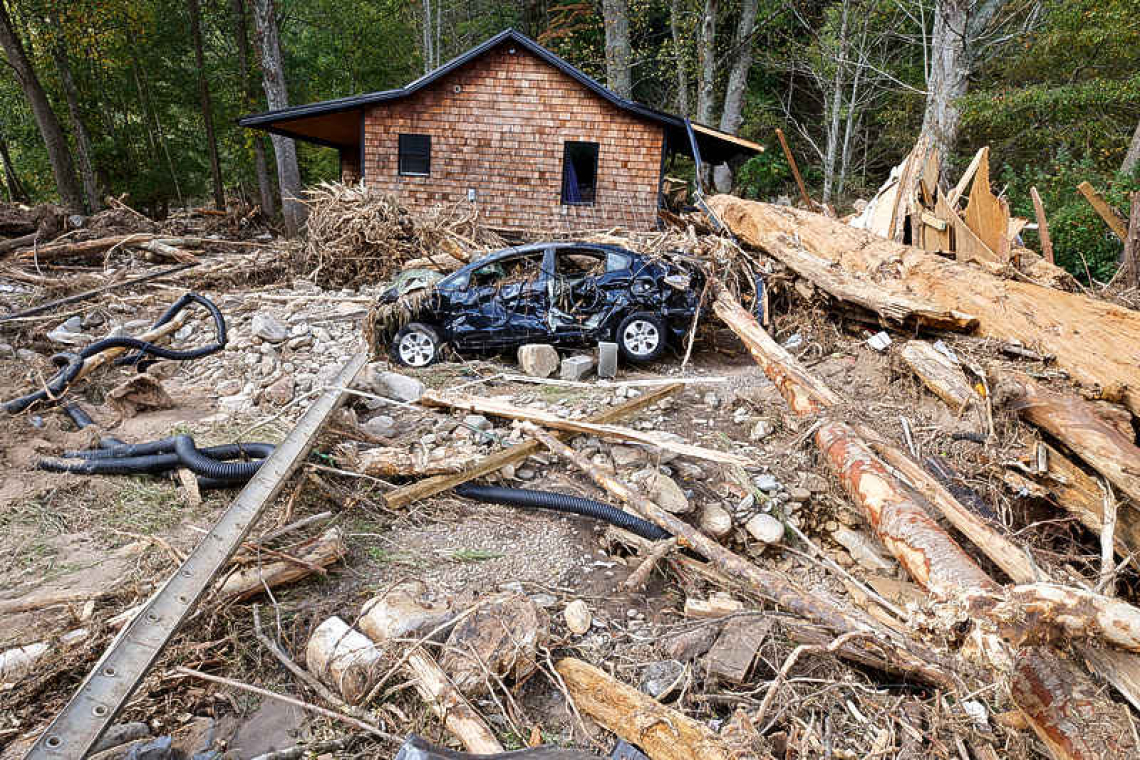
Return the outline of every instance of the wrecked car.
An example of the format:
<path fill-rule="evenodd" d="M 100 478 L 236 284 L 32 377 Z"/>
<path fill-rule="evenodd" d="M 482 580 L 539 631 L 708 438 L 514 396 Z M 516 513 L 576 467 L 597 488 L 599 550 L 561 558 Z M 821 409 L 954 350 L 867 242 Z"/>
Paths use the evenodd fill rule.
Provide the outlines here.
<path fill-rule="evenodd" d="M 648 362 L 659 358 L 670 344 L 677 344 L 691 327 L 704 279 L 698 267 L 649 257 L 612 245 L 554 242 L 531 244 L 498 251 L 468 265 L 424 289 L 402 291 L 394 286 L 382 295 L 382 306 L 390 317 L 382 327 L 393 359 L 406 366 L 424 367 L 439 359 L 441 347 L 448 345 L 459 351 L 498 351 L 528 343 L 547 343 L 560 346 L 588 346 L 604 340 L 616 342 L 623 357 L 630 362 Z"/>

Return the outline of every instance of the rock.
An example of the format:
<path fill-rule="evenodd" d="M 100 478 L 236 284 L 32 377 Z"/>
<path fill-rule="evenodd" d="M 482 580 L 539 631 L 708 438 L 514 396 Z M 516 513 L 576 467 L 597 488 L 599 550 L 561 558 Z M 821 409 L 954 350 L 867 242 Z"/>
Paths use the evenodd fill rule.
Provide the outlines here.
<path fill-rule="evenodd" d="M 519 347 L 517 354 L 517 360 L 523 372 L 529 376 L 541 378 L 548 378 L 559 369 L 559 356 L 554 347 L 548 344 L 527 344 Z"/>
<path fill-rule="evenodd" d="M 779 543 L 783 539 L 785 532 L 785 527 L 780 521 L 770 515 L 761 513 L 754 516 L 745 524 L 745 528 L 756 540 L 768 545 Z"/>
<path fill-rule="evenodd" d="M 792 502 L 803 503 L 808 501 L 811 497 L 812 493 L 809 489 L 801 487 L 794 487 L 789 490 L 789 497 Z"/>
<path fill-rule="evenodd" d="M 736 424 L 742 424 L 746 422 L 751 415 L 750 409 L 742 406 L 735 409 L 733 413 L 733 422 Z"/>
<path fill-rule="evenodd" d="M 22 362 L 29 363 L 34 362 L 38 359 L 39 355 L 31 350 L 24 348 L 20 348 L 15 351 L 16 358 Z"/>
<path fill-rule="evenodd" d="M 12 345 L 5 343 L 0 342 L 0 356 L 10 356 L 14 355 L 15 351 Z"/>
<path fill-rule="evenodd" d="M 769 474 L 762 474 L 753 478 L 753 482 L 758 489 L 767 493 L 773 492 L 778 490 L 780 486 L 779 481 L 773 476 Z"/>
<path fill-rule="evenodd" d="M 537 669 L 537 650 L 547 642 L 549 621 L 546 613 L 524 594 L 506 593 L 491 597 L 478 606 L 475 612 L 459 622 L 449 637 L 438 662 L 461 692 L 469 696 L 485 693 L 493 682 L 487 672 L 519 682 Z"/>
<path fill-rule="evenodd" d="M 532 468 L 526 467 L 519 467 L 516 472 L 516 477 L 521 480 L 533 480 L 536 476 L 536 472 Z"/>
<path fill-rule="evenodd" d="M 251 332 L 257 337 L 271 343 L 283 343 L 289 336 L 288 328 L 275 317 L 267 312 L 259 312 L 253 316 L 251 323 Z"/>
<path fill-rule="evenodd" d="M 683 664 L 675 660 L 665 660 L 649 664 L 644 671 L 639 685 L 641 690 L 655 698 L 663 698 L 684 680 L 681 677 L 684 671 Z"/>
<path fill-rule="evenodd" d="M 396 432 L 394 419 L 387 415 L 380 414 L 369 419 L 361 425 L 362 429 L 371 435 L 382 438 L 387 438 L 393 436 Z"/>
<path fill-rule="evenodd" d="M 617 343 L 603 341 L 598 343 L 598 352 L 597 373 L 599 378 L 606 379 L 612 379 L 616 377 L 618 365 L 618 347 Z"/>
<path fill-rule="evenodd" d="M 764 419 L 760 419 L 755 424 L 750 432 L 750 439 L 754 441 L 761 441 L 770 436 L 773 431 L 773 427 L 772 423 Z"/>
<path fill-rule="evenodd" d="M 228 743 L 229 747 L 241 748 L 241 757 L 252 757 L 274 751 L 281 751 L 295 746 L 298 742 L 298 737 L 306 720 L 306 714 L 301 708 L 276 700 L 264 699 L 256 710 L 243 721 L 232 738 Z"/>
<path fill-rule="evenodd" d="M 309 347 L 313 345 L 313 336 L 310 334 L 305 334 L 300 336 L 292 338 L 287 342 L 287 348 L 294 351 Z"/>
<path fill-rule="evenodd" d="M 492 429 L 492 424 L 484 415 L 470 414 L 463 417 L 463 424 L 469 428 L 473 428 L 476 430 L 486 431 Z"/>
<path fill-rule="evenodd" d="M 619 445 L 615 445 L 611 447 L 611 457 L 615 466 L 620 467 L 626 467 L 635 466 L 647 461 L 647 456 L 644 450 L 633 446 Z"/>
<path fill-rule="evenodd" d="M 670 658 L 683 662 L 693 661 L 708 651 L 716 640 L 718 635 L 718 625 L 708 624 L 695 629 L 678 634 L 667 641 L 664 647 L 665 652 Z"/>
<path fill-rule="evenodd" d="M 720 398 L 714 393 L 710 391 L 704 394 L 702 401 L 704 405 L 714 409 L 719 407 L 720 403 Z"/>
<path fill-rule="evenodd" d="M 93 755 L 140 739 L 151 739 L 151 732 L 147 724 L 139 722 L 130 722 L 112 725 L 92 748 L 89 753 Z"/>
<path fill-rule="evenodd" d="M 162 736 L 142 745 L 133 747 L 126 755 L 124 760 L 173 760 L 172 741 L 172 736 Z"/>
<path fill-rule="evenodd" d="M 578 381 L 582 380 L 590 374 L 594 369 L 595 363 L 593 357 L 582 355 L 564 357 L 561 364 L 560 378 L 564 380 L 574 381 Z"/>
<path fill-rule="evenodd" d="M 583 600 L 577 599 L 568 604 L 564 611 L 564 616 L 567 627 L 571 632 L 577 635 L 582 635 L 589 631 L 592 620 L 592 615 L 586 603 Z"/>
<path fill-rule="evenodd" d="M 733 527 L 733 522 L 730 514 L 722 507 L 716 504 L 711 503 L 705 505 L 701 511 L 700 526 L 703 531 L 715 537 L 720 538 L 730 533 Z"/>
<path fill-rule="evenodd" d="M 680 514 L 689 512 L 692 508 L 684 492 L 671 477 L 655 470 L 646 479 L 646 489 L 650 499 L 669 513 Z"/>
<path fill-rule="evenodd" d="M 418 401 L 427 388 L 422 382 L 415 378 L 396 372 L 380 369 L 384 363 L 376 362 L 367 366 L 358 376 L 355 386 L 373 394 L 400 401 L 411 403 Z"/>
<path fill-rule="evenodd" d="M 55 342 L 67 345 L 85 345 L 93 342 L 93 338 L 89 335 L 82 333 L 82 319 L 78 316 L 73 316 L 47 333 L 47 337 Z"/>
<path fill-rule="evenodd" d="M 292 376 L 286 375 L 275 382 L 271 384 L 264 390 L 263 397 L 275 406 L 283 406 L 293 400 L 294 394 L 294 382 Z"/>
<path fill-rule="evenodd" d="M 847 550 L 853 559 L 861 566 L 869 570 L 880 572 L 892 572 L 895 568 L 895 562 L 887 557 L 885 553 L 873 538 L 862 532 L 853 530 L 845 526 L 841 526 L 836 530 L 832 532 L 832 538 Z"/>
<path fill-rule="evenodd" d="M 716 618 L 734 614 L 743 610 L 745 605 L 724 592 L 715 592 L 707 600 L 703 600 L 690 597 L 686 599 L 684 607 L 684 616 L 692 618 Z"/>
<path fill-rule="evenodd" d="M 804 487 L 813 494 L 818 494 L 827 492 L 828 488 L 828 482 L 824 477 L 814 473 L 808 473 L 804 479 Z"/>

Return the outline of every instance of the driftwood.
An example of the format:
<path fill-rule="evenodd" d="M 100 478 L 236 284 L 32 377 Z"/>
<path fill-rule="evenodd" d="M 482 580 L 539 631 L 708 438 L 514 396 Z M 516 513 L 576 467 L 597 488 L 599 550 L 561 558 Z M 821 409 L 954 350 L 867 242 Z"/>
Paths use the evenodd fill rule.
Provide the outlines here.
<path fill-rule="evenodd" d="M 1140 448 L 1114 427 L 1104 421 L 1090 404 L 1074 396 L 1063 396 L 1046 389 L 1024 374 L 1009 372 L 997 376 L 997 383 L 991 382 L 996 396 L 1018 412 L 1024 419 L 1053 436 L 1105 477 L 1122 492 L 1140 504 Z M 1127 352 L 1128 348 L 1121 346 L 1121 352 Z"/>
<path fill-rule="evenodd" d="M 750 464 L 748 459 L 734 454 L 676 441 L 661 435 L 610 424 L 597 424 L 567 419 L 546 411 L 515 406 L 500 400 L 461 394 L 450 394 L 428 391 L 420 398 L 420 403 L 430 406 L 460 409 L 475 413 L 538 423 L 546 427 L 577 433 L 593 435 L 603 438 L 611 438 L 638 443 L 662 449 L 678 455 L 726 464 L 746 465 Z"/>
<path fill-rule="evenodd" d="M 847 273 L 866 276 L 888 293 L 905 295 L 977 317 L 980 336 L 1015 341 L 1039 353 L 1056 355 L 1057 364 L 1085 387 L 1116 393 L 1135 414 L 1140 414 L 1140 364 L 1132 347 L 1140 345 L 1140 313 L 1092 298 L 1007 279 L 911 247 L 888 241 L 817 214 L 720 195 L 710 200 L 711 207 L 739 239 L 780 259 L 789 247 L 835 262 Z"/>
<path fill-rule="evenodd" d="M 637 689 L 618 681 L 598 668 L 575 658 L 564 658 L 555 667 L 577 708 L 606 728 L 627 741 L 638 745 L 653 760 L 728 760 L 737 756 L 723 739 L 704 724 L 660 703 Z"/>
<path fill-rule="evenodd" d="M 817 429 L 815 441 L 852 500 L 858 504 L 882 541 L 918 583 L 940 599 L 947 601 L 967 589 L 996 593 L 1000 588 L 924 510 L 870 450 L 854 429 L 845 424 L 824 421 Z M 1038 736 L 1052 749 L 1059 760 L 1088 760 L 1107 757 L 1130 757 L 1139 749 L 1126 717 L 1105 700 L 1088 677 L 1051 650 L 1034 651 L 1032 658 L 1021 653 L 1017 654 L 1013 690 L 1018 707 L 1027 713 Z M 769 374 L 795 412 L 802 416 L 822 411 L 813 403 L 796 406 L 811 396 L 802 389 L 786 388 L 786 378 L 808 375 L 793 358 L 789 364 Z M 762 346 L 748 342 L 760 329 L 753 318 L 740 308 L 723 311 L 743 318 L 728 324 L 755 354 L 764 352 Z M 760 365 L 766 369 L 787 363 L 770 356 Z M 1011 659 L 1013 652 L 1001 651 L 986 654 L 1001 660 Z M 716 299 L 727 303 L 734 299 L 721 287 Z M 1101 719 L 1089 719 L 1099 703 Z"/>
<path fill-rule="evenodd" d="M 904 345 L 901 354 L 902 360 L 932 392 L 944 401 L 956 412 L 978 401 L 977 394 L 965 379 L 960 368 L 948 357 L 927 342 L 919 340 L 911 340 Z"/>
<path fill-rule="evenodd" d="M 28 261 L 36 260 L 41 262 L 104 253 L 114 248 L 126 245 L 141 245 L 161 237 L 151 233 L 133 233 L 131 234 L 117 235 L 83 241 L 54 243 L 22 251 L 16 254 L 16 259 Z"/>
<path fill-rule="evenodd" d="M 243 600 L 257 595 L 272 587 L 297 580 L 313 573 L 309 566 L 327 567 L 345 556 L 347 551 L 340 528 L 332 527 L 323 533 L 301 553 L 295 556 L 301 562 L 279 560 L 241 569 L 227 576 L 217 589 L 214 596 L 215 604 Z"/>
<path fill-rule="evenodd" d="M 987 622 L 996 623 L 1003 638 L 1016 645 L 1051 643 L 1088 639 L 1105 642 L 1120 649 L 1135 652 L 1140 651 L 1140 609 L 1120 600 L 1080 589 L 1041 583 L 1013 587 L 999 593 L 973 591 L 965 595 L 966 606 L 971 613 L 985 616 Z"/>
<path fill-rule="evenodd" d="M 401 477 L 417 477 L 453 474 L 461 472 L 478 457 L 470 452 L 455 452 L 450 456 L 428 459 L 426 452 L 419 456 L 413 451 L 398 447 L 377 446 L 357 453 L 336 455 L 337 464 L 352 471 L 380 478 Z"/>
<path fill-rule="evenodd" d="M 326 620 L 313 631 L 306 648 L 306 665 L 311 672 L 338 691 L 349 705 L 358 705 L 370 691 L 378 676 L 383 657 L 376 644 L 335 615 Z"/>
<path fill-rule="evenodd" d="M 522 461 L 542 448 L 538 441 L 528 440 L 483 458 L 458 474 L 429 477 L 401 487 L 384 495 L 385 505 L 394 509 L 450 489 L 465 482 L 495 472 L 509 464 L 515 464 Z M 619 421 L 676 392 L 683 385 L 674 384 L 652 389 L 615 407 L 609 408 L 586 420 L 595 424 L 607 424 Z"/>

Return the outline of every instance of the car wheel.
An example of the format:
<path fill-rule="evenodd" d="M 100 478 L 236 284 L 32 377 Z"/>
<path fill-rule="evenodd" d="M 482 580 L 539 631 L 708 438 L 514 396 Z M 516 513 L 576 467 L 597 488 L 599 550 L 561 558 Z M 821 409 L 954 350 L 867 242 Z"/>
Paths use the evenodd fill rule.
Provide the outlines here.
<path fill-rule="evenodd" d="M 393 358 L 401 365 L 416 368 L 425 367 L 436 361 L 439 355 L 440 341 L 438 334 L 434 329 L 421 323 L 410 323 L 398 332 L 393 340 L 392 347 Z"/>
<path fill-rule="evenodd" d="M 666 338 L 664 322 L 657 316 L 647 313 L 636 313 L 626 317 L 619 325 L 616 334 L 616 339 L 623 357 L 631 362 L 640 363 L 653 361 L 660 357 L 665 350 Z"/>

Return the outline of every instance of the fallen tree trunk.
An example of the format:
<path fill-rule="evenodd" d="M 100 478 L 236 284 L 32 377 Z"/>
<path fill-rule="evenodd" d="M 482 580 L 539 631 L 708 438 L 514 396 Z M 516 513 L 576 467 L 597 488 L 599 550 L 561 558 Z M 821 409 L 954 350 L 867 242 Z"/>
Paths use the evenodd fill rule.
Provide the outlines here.
<path fill-rule="evenodd" d="M 900 354 L 903 361 L 933 393 L 943 400 L 957 413 L 967 406 L 978 401 L 977 394 L 964 377 L 961 370 L 950 359 L 927 342 L 919 340 L 911 340 L 904 345 Z"/>
<path fill-rule="evenodd" d="M 333 527 L 325 531 L 295 558 L 301 562 L 279 560 L 241 569 L 226 577 L 213 596 L 216 604 L 243 600 L 257 595 L 272 587 L 297 580 L 312 574 L 313 570 L 304 565 L 326 567 L 346 556 L 347 550 L 340 528 Z"/>
<path fill-rule="evenodd" d="M 1076 588 L 1040 583 L 1016 586 L 999 593 L 971 591 L 964 597 L 968 610 L 998 625 L 1002 637 L 1018 646 L 1081 640 L 1088 639 L 1105 642 L 1121 649 L 1135 652 L 1140 651 L 1140 610 L 1124 601 Z"/>
<path fill-rule="evenodd" d="M 848 493 L 861 508 L 885 544 L 916 581 L 945 602 L 967 589 L 996 590 L 1000 588 L 916 502 L 870 451 L 868 446 L 849 425 L 824 421 L 816 432 L 816 442 Z M 1034 650 L 1031 657 L 1017 652 L 1013 684 L 1015 701 L 1026 714 L 1038 735 L 1059 760 L 1090 760 L 1108 757 L 1132 757 L 1138 749 L 1130 722 L 1103 696 L 1087 676 L 1051 650 Z M 814 403 L 802 404 L 818 395 L 819 382 L 812 379 L 812 389 L 787 387 L 787 378 L 809 376 L 793 357 L 765 356 L 760 363 L 795 412 L 801 416 L 821 411 Z M 716 302 L 725 306 L 718 310 L 735 318 L 727 324 L 749 347 L 753 355 L 764 354 L 764 342 L 754 340 L 762 330 L 725 289 L 719 287 Z M 1012 657 L 1012 652 L 998 652 L 998 658 Z M 1101 717 L 1092 720 L 1098 702 Z"/>
<path fill-rule="evenodd" d="M 27 261 L 35 260 L 40 262 L 105 253 L 111 249 L 125 245 L 140 245 L 155 240 L 159 236 L 149 233 L 133 233 L 131 234 L 110 236 L 86 241 L 54 243 L 21 251 L 16 254 L 16 259 Z"/>
<path fill-rule="evenodd" d="M 1120 398 L 1136 414 L 1140 414 L 1140 361 L 1134 348 L 1140 344 L 1140 313 L 1081 295 L 1000 278 L 961 263 L 874 236 L 818 214 L 721 195 L 710 200 L 709 205 L 738 238 L 782 261 L 787 251 L 804 251 L 837 264 L 847 274 L 860 275 L 889 295 L 902 295 L 977 317 L 979 335 L 1017 341 L 1037 352 L 1056 356 L 1057 363 L 1083 385 Z"/>
<path fill-rule="evenodd" d="M 1091 405 L 1077 397 L 1060 395 L 1046 389 L 1024 374 L 1007 372 L 999 375 L 993 384 L 995 398 L 1017 411 L 1027 421 L 1048 433 L 1063 443 L 1124 493 L 1140 505 L 1140 449 L 1118 430 L 1103 420 Z"/>
<path fill-rule="evenodd" d="M 422 395 L 420 402 L 428 406 L 460 409 L 471 412 L 518 420 L 534 422 L 555 429 L 638 443 L 666 450 L 681 456 L 743 466 L 750 464 L 749 459 L 727 452 L 719 451 L 674 440 L 661 435 L 610 424 L 596 424 L 564 418 L 546 411 L 515 406 L 500 400 L 460 394 L 451 395 L 438 392 L 428 391 Z"/>
<path fill-rule="evenodd" d="M 705 725 L 661 704 L 646 694 L 615 679 L 594 666 L 575 658 L 564 658 L 555 666 L 577 708 L 620 737 L 641 747 L 651 760 L 728 760 L 739 757 L 720 736 Z"/>

